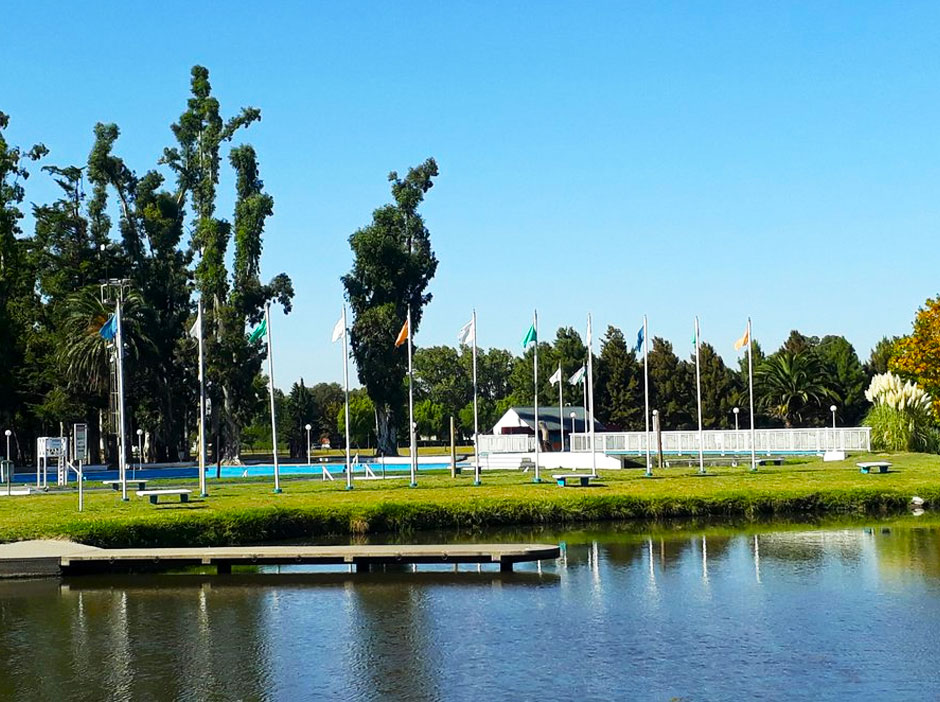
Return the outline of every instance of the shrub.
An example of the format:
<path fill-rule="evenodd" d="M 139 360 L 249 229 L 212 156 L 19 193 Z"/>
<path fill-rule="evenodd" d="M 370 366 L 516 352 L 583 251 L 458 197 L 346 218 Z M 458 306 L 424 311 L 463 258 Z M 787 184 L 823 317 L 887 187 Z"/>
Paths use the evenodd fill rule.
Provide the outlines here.
<path fill-rule="evenodd" d="M 925 452 L 936 453 L 940 447 L 940 434 L 934 424 L 931 397 L 915 383 L 903 381 L 891 372 L 874 376 L 865 396 L 873 405 L 863 423 L 872 428 L 872 445 L 876 450 Z"/>

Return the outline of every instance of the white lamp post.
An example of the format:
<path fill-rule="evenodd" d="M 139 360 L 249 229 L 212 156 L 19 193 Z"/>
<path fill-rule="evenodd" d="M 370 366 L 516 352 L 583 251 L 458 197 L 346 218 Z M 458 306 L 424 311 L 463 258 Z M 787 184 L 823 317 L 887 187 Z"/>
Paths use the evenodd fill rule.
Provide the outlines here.
<path fill-rule="evenodd" d="M 143 430 L 139 428 L 136 431 L 138 439 L 138 465 L 142 471 L 143 452 L 142 454 L 142 440 Z M 136 478 L 136 471 L 135 476 Z"/>
<path fill-rule="evenodd" d="M 736 452 L 740 450 L 739 439 L 739 407 L 734 407 L 733 410 L 735 426 L 735 448 Z"/>
<path fill-rule="evenodd" d="M 311 449 L 310 434 L 312 427 L 308 422 L 305 426 L 307 437 L 307 465 L 311 465 Z"/>
<path fill-rule="evenodd" d="M 832 414 L 833 426 L 833 430 L 837 429 L 836 428 L 836 413 L 837 409 L 836 405 L 832 404 L 829 408 Z"/>
<path fill-rule="evenodd" d="M 7 492 L 10 496 L 13 464 L 10 454 L 10 439 L 12 432 L 10 429 L 6 429 L 4 433 L 6 438 L 6 452 L 5 457 L 7 462 L 6 471 Z"/>

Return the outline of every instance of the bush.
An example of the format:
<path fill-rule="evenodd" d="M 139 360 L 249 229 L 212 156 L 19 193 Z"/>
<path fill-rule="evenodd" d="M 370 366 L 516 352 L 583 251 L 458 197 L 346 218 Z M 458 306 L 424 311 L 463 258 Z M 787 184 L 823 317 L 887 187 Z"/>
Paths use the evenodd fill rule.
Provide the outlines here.
<path fill-rule="evenodd" d="M 875 404 L 865 418 L 864 424 L 872 428 L 872 447 L 877 450 L 890 451 L 909 451 L 935 453 L 940 449 L 940 436 L 934 422 L 931 397 L 914 383 L 905 383 L 891 372 L 874 376 L 865 397 Z"/>

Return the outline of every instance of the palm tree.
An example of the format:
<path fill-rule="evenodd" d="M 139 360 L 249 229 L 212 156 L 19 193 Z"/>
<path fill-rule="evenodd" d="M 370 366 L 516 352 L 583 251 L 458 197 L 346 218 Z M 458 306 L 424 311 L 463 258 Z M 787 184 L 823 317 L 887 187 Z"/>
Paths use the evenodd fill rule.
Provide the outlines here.
<path fill-rule="evenodd" d="M 801 422 L 812 412 L 819 409 L 831 395 L 824 367 L 814 352 L 810 351 L 797 352 L 781 351 L 766 359 L 758 368 L 756 374 L 756 386 L 759 404 L 771 415 L 783 421 L 786 428 L 792 428 L 794 422 Z"/>

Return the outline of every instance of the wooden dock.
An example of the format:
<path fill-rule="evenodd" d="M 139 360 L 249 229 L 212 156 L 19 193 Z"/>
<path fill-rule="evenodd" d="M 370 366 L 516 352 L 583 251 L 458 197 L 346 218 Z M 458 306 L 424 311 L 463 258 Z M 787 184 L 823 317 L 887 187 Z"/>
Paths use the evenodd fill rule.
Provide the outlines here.
<path fill-rule="evenodd" d="M 236 565 L 343 565 L 355 567 L 356 572 L 368 572 L 375 566 L 393 564 L 497 564 L 501 572 L 511 572 L 515 563 L 559 558 L 560 549 L 558 545 L 525 544 L 370 545 L 326 546 L 266 546 L 175 548 L 104 549 L 63 541 L 29 541 L 0 545 L 0 577 L 24 577 L 74 575 L 97 573 L 171 570 L 195 566 L 213 566 L 218 574 L 229 574 Z"/>

